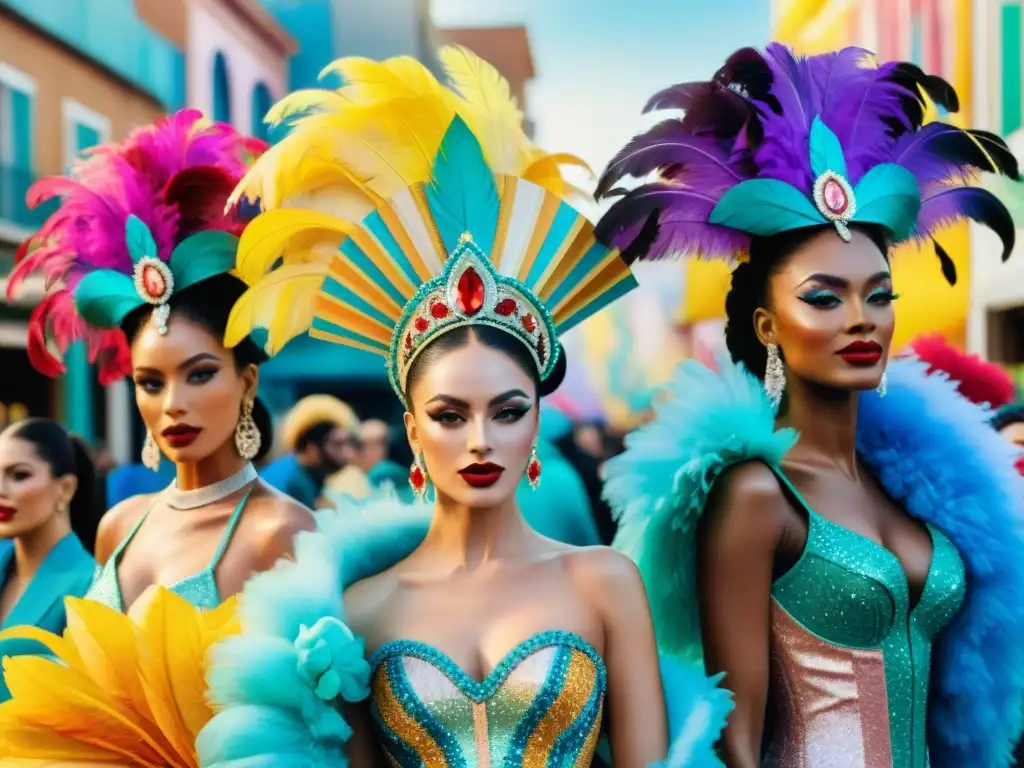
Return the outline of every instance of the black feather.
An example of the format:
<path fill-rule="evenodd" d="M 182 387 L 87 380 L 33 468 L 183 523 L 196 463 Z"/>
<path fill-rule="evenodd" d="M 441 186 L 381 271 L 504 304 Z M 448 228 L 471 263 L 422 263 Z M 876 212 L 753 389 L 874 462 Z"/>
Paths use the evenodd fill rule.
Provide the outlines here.
<path fill-rule="evenodd" d="M 943 275 L 951 287 L 957 284 L 957 277 L 956 266 L 952 259 L 938 241 L 933 239 L 935 251 L 940 263 Z"/>
<path fill-rule="evenodd" d="M 983 130 L 973 129 L 968 131 L 983 147 L 994 165 L 994 168 L 988 167 L 984 169 L 1005 175 L 1014 180 L 1019 181 L 1020 177 L 1018 160 L 1003 139 L 997 135 Z"/>
<path fill-rule="evenodd" d="M 949 82 L 938 76 L 925 73 L 921 68 L 910 62 L 900 62 L 894 66 L 893 70 L 888 79 L 900 84 L 917 94 L 919 88 L 926 94 L 932 102 L 952 113 L 958 112 L 960 107 L 959 99 L 954 88 Z"/>
<path fill-rule="evenodd" d="M 648 216 L 639 233 L 628 246 L 620 251 L 621 256 L 628 266 L 635 261 L 643 257 L 650 249 L 656 240 L 660 230 L 658 211 L 654 211 Z"/>

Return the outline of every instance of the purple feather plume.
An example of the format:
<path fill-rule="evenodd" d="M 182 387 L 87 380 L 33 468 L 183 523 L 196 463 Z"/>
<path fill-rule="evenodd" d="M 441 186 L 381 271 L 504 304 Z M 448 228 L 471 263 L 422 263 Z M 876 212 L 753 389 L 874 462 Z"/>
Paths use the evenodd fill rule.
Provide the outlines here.
<path fill-rule="evenodd" d="M 853 47 L 817 56 L 797 57 L 784 45 L 772 42 L 762 54 L 749 47 L 733 54 L 710 81 L 675 85 L 652 96 L 645 111 L 668 109 L 684 110 L 682 118 L 670 118 L 635 138 L 615 156 L 601 177 L 595 194 L 599 198 L 622 196 L 598 222 L 597 237 L 627 253 L 643 248 L 642 258 L 660 258 L 681 253 L 732 259 L 749 248 L 750 235 L 708 224 L 709 215 L 726 191 L 750 178 L 766 178 L 786 182 L 811 198 L 815 181 L 808 145 L 811 126 L 817 117 L 836 134 L 845 156 L 848 181 L 855 186 L 868 171 L 882 163 L 898 163 L 915 176 L 923 200 L 913 239 L 927 239 L 941 225 L 967 217 L 994 229 L 1004 242 L 1004 257 L 1012 249 L 1014 230 L 1006 209 L 991 195 L 973 187 L 981 171 L 1019 178 L 1018 163 L 1002 139 L 984 131 L 964 130 L 940 122 L 922 126 L 928 99 L 954 112 L 959 105 L 955 92 L 947 82 L 903 61 L 878 65 L 868 51 Z M 648 182 L 627 192 L 621 183 L 628 176 Z M 950 258 L 937 246 L 938 259 L 945 264 Z"/>

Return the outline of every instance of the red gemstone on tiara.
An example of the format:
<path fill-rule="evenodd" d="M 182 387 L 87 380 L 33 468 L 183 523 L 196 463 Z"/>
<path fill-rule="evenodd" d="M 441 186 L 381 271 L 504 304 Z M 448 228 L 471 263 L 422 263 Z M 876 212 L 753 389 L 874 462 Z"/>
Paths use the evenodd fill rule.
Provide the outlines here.
<path fill-rule="evenodd" d="M 156 299 L 161 298 L 165 293 L 167 286 L 166 280 L 159 270 L 155 266 L 147 265 L 142 270 L 141 280 L 143 289 L 149 297 Z"/>
<path fill-rule="evenodd" d="M 825 181 L 823 189 L 823 198 L 826 206 L 831 213 L 838 215 L 844 213 L 849 205 L 849 200 L 846 192 L 838 180 L 834 179 L 829 179 Z"/>
<path fill-rule="evenodd" d="M 448 316 L 450 311 L 448 306 L 441 302 L 436 302 L 431 305 L 430 311 L 433 318 L 438 319 L 443 319 Z"/>
<path fill-rule="evenodd" d="M 498 302 L 495 307 L 495 311 L 498 315 L 505 316 L 510 316 L 514 314 L 518 308 L 515 300 L 510 298 L 505 298 Z"/>
<path fill-rule="evenodd" d="M 456 290 L 456 303 L 459 309 L 464 315 L 471 316 L 476 314 L 482 309 L 484 300 L 484 284 L 482 279 L 475 269 L 470 265 L 462 274 L 458 282 Z"/>
<path fill-rule="evenodd" d="M 522 324 L 527 332 L 532 333 L 536 330 L 536 321 L 534 317 L 530 314 L 525 314 L 521 319 Z"/>
<path fill-rule="evenodd" d="M 421 316 L 417 316 L 414 322 L 414 326 L 417 331 L 421 333 L 425 332 L 429 327 L 429 321 L 425 318 Z"/>
<path fill-rule="evenodd" d="M 410 331 L 406 336 L 405 343 L 406 349 L 411 349 L 413 346 L 413 336 Z"/>
<path fill-rule="evenodd" d="M 546 365 L 547 359 L 547 355 L 546 342 L 544 336 L 540 336 L 537 341 L 537 348 L 538 358 L 541 364 L 542 365 Z"/>

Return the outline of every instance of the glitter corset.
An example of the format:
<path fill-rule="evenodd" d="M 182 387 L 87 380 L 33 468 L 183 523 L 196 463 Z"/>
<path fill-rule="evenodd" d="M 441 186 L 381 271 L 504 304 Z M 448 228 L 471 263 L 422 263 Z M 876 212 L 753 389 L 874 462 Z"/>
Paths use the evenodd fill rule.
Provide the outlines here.
<path fill-rule="evenodd" d="M 371 704 L 374 728 L 390 763 L 397 766 L 472 766 L 477 768 L 507 766 L 590 766 L 599 734 L 606 686 L 606 666 L 594 649 L 576 634 L 560 631 L 540 633 L 515 647 L 483 682 L 473 680 L 442 652 L 429 645 L 412 641 L 394 641 L 383 646 L 369 659 L 373 670 Z"/>
<path fill-rule="evenodd" d="M 779 478 L 808 515 L 808 539 L 799 561 L 772 585 L 771 686 L 767 711 L 764 768 L 927 768 L 926 717 L 932 640 L 960 608 L 965 594 L 965 569 L 959 553 L 945 535 L 929 525 L 933 551 L 925 586 L 916 605 L 911 607 L 907 578 L 898 557 L 878 543 L 816 515 L 782 474 Z"/>
<path fill-rule="evenodd" d="M 217 607 L 221 601 L 215 575 L 216 569 L 228 546 L 250 495 L 250 490 L 242 497 L 229 520 L 219 545 L 209 565 L 201 571 L 172 585 L 166 585 L 167 589 L 184 598 L 200 609 L 211 609 Z M 86 597 L 123 613 L 125 609 L 117 573 L 117 568 L 122 554 L 134 537 L 152 510 L 152 505 L 140 518 L 133 528 L 98 571 L 95 579 Z"/>

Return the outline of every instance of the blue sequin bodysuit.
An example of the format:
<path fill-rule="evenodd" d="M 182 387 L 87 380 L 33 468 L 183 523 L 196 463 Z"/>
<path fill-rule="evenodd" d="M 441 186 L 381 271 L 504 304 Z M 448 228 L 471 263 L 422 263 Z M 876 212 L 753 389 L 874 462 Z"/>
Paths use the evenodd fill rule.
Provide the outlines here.
<path fill-rule="evenodd" d="M 215 572 L 229 544 L 250 495 L 251 489 L 240 500 L 229 520 L 220 543 L 209 565 L 201 571 L 172 585 L 166 585 L 167 589 L 184 598 L 200 609 L 211 609 L 220 605 L 221 599 L 216 582 Z M 152 505 L 140 518 L 132 529 L 99 570 L 95 580 L 86 597 L 121 612 L 125 611 L 117 573 L 117 568 L 122 554 L 134 537 L 152 510 Z"/>
<path fill-rule="evenodd" d="M 371 708 L 375 730 L 390 763 L 401 768 L 444 766 L 474 768 L 544 766 L 553 768 L 590 765 L 599 736 L 607 678 L 604 662 L 589 644 L 573 633 L 554 631 L 536 635 L 513 649 L 483 682 L 474 681 L 443 653 L 429 645 L 411 641 L 394 641 L 383 646 L 369 659 L 373 670 Z"/>
<path fill-rule="evenodd" d="M 808 515 L 808 539 L 798 563 L 773 583 L 771 606 L 771 680 L 763 768 L 927 768 L 926 721 L 932 642 L 962 605 L 966 587 L 964 564 L 957 550 L 941 530 L 928 526 L 933 548 L 925 585 L 916 605 L 912 605 L 907 578 L 899 559 L 881 544 L 817 515 L 779 470 L 775 470 L 790 496 Z"/>

